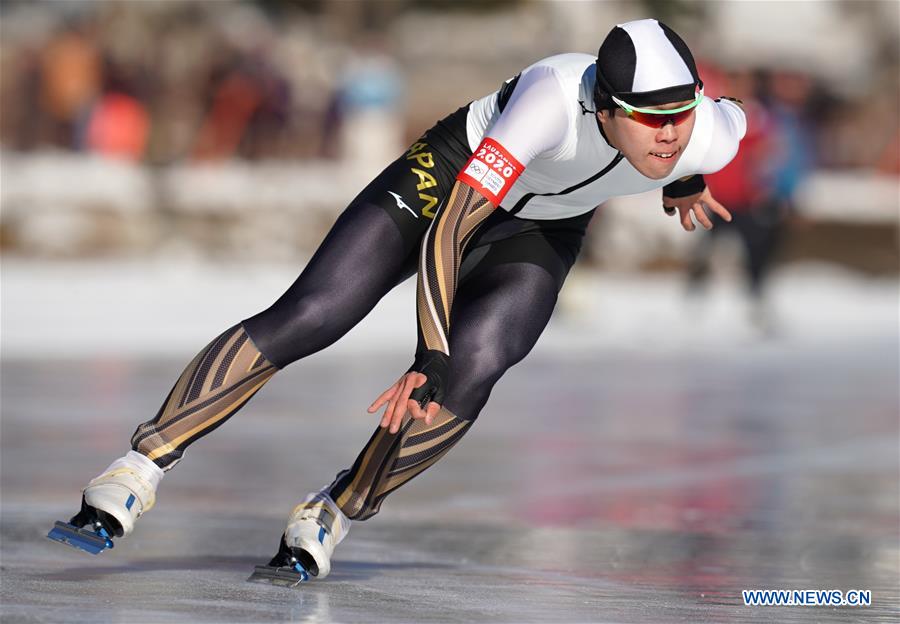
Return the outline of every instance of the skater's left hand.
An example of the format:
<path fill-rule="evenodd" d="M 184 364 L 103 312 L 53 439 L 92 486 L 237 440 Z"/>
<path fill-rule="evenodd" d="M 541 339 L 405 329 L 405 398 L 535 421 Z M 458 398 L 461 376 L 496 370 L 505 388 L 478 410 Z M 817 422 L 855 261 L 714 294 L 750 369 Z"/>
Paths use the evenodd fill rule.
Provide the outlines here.
<path fill-rule="evenodd" d="M 388 404 L 380 422 L 380 428 L 390 427 L 390 433 L 397 433 L 408 410 L 414 419 L 424 419 L 429 426 L 440 409 L 441 405 L 433 401 L 429 403 L 426 410 L 422 409 L 417 401 L 410 398 L 411 392 L 426 383 L 427 379 L 425 374 L 415 371 L 411 371 L 406 373 L 395 383 L 381 394 L 368 408 L 368 413 L 375 413 L 381 406 Z"/>
<path fill-rule="evenodd" d="M 676 209 L 679 213 L 679 219 L 683 228 L 687 231 L 693 231 L 695 226 L 691 216 L 691 211 L 699 223 L 708 231 L 714 226 L 703 206 L 723 218 L 727 223 L 732 220 L 731 213 L 720 203 L 714 199 L 707 186 L 702 192 L 687 196 L 677 198 L 663 197 L 663 206 L 667 215 L 674 216 Z"/>

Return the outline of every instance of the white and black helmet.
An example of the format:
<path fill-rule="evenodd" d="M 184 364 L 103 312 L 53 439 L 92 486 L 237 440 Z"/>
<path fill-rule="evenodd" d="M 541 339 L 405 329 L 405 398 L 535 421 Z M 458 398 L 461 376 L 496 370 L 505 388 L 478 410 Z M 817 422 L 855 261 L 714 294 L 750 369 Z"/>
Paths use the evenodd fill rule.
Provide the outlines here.
<path fill-rule="evenodd" d="M 633 106 L 646 107 L 694 99 L 697 89 L 702 87 L 694 59 L 686 43 L 669 27 L 655 19 L 644 19 L 617 25 L 608 33 L 599 50 L 596 65 L 596 77 L 595 100 L 598 110 L 615 106 L 608 96 L 613 95 Z"/>

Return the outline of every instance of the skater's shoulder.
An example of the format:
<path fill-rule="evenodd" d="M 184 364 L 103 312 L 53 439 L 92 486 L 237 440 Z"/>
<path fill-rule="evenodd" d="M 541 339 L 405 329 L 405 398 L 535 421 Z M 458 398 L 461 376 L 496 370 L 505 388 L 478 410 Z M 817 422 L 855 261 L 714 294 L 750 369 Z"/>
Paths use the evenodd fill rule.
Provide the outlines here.
<path fill-rule="evenodd" d="M 552 68 L 562 73 L 574 72 L 581 73 L 588 67 L 592 67 L 596 61 L 596 56 L 584 53 L 573 52 L 569 53 L 562 53 L 542 58 L 526 68 L 524 71 L 538 67 L 547 67 Z"/>

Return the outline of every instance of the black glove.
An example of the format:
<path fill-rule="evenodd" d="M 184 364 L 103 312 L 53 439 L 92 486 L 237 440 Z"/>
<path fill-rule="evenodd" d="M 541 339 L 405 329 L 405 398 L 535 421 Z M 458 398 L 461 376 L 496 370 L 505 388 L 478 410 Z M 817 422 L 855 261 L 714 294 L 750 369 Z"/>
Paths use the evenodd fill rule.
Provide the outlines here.
<path fill-rule="evenodd" d="M 407 372 L 418 372 L 426 375 L 427 381 L 421 386 L 412 391 L 410 398 L 418 402 L 423 410 L 427 408 L 429 402 L 433 401 L 442 405 L 444 401 L 446 388 L 449 382 L 449 369 L 450 361 L 449 356 L 440 351 L 434 350 L 427 350 L 417 354 L 414 363 Z"/>

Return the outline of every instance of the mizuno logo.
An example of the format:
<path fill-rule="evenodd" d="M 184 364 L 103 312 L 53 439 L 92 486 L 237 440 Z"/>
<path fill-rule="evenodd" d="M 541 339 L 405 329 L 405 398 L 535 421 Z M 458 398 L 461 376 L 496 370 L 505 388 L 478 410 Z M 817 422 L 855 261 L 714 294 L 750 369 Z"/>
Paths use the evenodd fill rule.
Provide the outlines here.
<path fill-rule="evenodd" d="M 403 200 L 401 196 L 395 192 L 389 191 L 389 193 L 395 198 L 398 208 L 408 210 L 416 219 L 420 216 L 414 212 Z"/>

